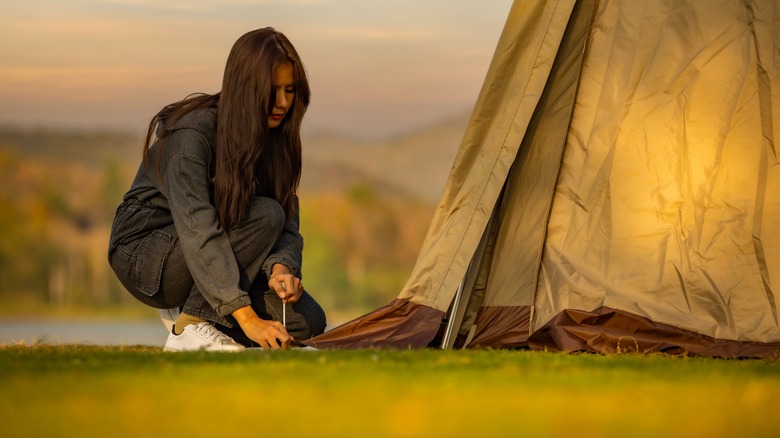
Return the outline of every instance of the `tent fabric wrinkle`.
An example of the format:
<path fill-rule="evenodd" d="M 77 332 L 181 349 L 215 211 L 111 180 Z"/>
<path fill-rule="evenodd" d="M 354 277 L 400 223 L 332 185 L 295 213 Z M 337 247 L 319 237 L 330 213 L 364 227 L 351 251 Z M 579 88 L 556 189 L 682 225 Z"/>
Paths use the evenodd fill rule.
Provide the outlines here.
<path fill-rule="evenodd" d="M 531 314 L 531 305 L 510 307 L 506 306 L 481 307 L 475 323 L 476 331 L 467 346 L 469 348 L 506 348 L 527 346 L 527 342 L 529 334 Z"/>
<path fill-rule="evenodd" d="M 312 340 L 326 339 L 333 348 L 428 346 L 442 328 L 467 339 L 465 348 L 521 348 L 608 353 L 627 351 L 681 353 L 720 357 L 777 357 L 780 353 L 780 303 L 776 296 L 780 283 L 780 172 L 775 141 L 780 128 L 780 0 L 679 0 L 662 2 L 603 0 L 526 0 L 513 3 L 446 185 L 411 276 L 395 302 Z"/>

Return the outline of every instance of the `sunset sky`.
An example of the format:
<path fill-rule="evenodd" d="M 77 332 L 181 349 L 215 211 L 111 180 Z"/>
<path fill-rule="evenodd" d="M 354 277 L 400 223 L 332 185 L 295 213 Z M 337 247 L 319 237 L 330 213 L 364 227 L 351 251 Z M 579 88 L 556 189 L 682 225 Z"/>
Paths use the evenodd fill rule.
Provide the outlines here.
<path fill-rule="evenodd" d="M 285 33 L 297 48 L 308 71 L 313 91 L 312 103 L 303 127 L 311 132 L 328 130 L 375 138 L 404 132 L 451 116 L 469 112 L 477 96 L 512 0 L 67 0 L 38 0 L 23 2 L 4 1 L 0 7 L 0 124 L 44 125 L 82 128 L 109 127 L 140 132 L 159 107 L 197 91 L 212 93 L 219 90 L 225 59 L 234 41 L 246 31 L 270 25 Z"/>

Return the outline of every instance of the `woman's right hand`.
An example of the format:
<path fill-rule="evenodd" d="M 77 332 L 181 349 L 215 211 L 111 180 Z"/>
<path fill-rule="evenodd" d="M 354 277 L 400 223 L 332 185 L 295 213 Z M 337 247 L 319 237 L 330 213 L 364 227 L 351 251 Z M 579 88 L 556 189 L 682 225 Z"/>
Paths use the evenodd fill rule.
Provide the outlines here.
<path fill-rule="evenodd" d="M 265 350 L 277 350 L 281 349 L 286 350 L 290 348 L 293 340 L 281 323 L 277 321 L 271 321 L 260 319 L 250 306 L 246 306 L 236 310 L 232 314 L 235 318 L 246 335 L 253 341 L 257 343 Z"/>

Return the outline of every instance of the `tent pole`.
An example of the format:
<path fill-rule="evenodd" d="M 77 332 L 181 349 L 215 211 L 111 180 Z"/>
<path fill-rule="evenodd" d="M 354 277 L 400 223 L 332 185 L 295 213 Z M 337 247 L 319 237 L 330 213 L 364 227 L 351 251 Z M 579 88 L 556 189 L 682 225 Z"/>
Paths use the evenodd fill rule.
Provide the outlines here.
<path fill-rule="evenodd" d="M 453 348 L 455 341 L 453 334 L 455 331 L 455 321 L 463 318 L 456 318 L 462 312 L 459 312 L 464 288 L 469 270 L 468 268 L 467 271 L 456 292 L 448 319 L 441 346 L 442 349 L 449 349 Z"/>

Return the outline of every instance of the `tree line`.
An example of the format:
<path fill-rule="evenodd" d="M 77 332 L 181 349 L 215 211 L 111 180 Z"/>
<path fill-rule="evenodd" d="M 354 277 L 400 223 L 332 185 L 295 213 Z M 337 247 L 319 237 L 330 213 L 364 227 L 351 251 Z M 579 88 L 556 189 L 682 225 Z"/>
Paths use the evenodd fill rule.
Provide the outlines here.
<path fill-rule="evenodd" d="M 0 299 L 4 303 L 0 314 L 45 312 L 137 309 L 138 305 L 115 278 L 107 263 L 107 245 L 113 214 L 133 176 L 140 157 L 138 144 L 125 137 L 114 138 L 104 133 L 74 137 L 32 132 L 17 133 L 0 132 Z M 366 180 L 349 186 L 322 191 L 303 189 L 301 195 L 301 226 L 305 239 L 303 274 L 307 285 L 330 313 L 353 316 L 389 302 L 398 294 L 412 268 L 433 211 L 433 205 L 409 197 L 385 195 L 374 187 L 374 182 Z M 102 147 L 111 141 L 117 153 L 90 154 L 88 149 Z M 124 149 L 115 146 L 123 142 L 128 144 Z M 58 150 L 58 140 L 64 143 Z"/>

